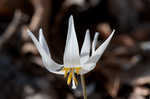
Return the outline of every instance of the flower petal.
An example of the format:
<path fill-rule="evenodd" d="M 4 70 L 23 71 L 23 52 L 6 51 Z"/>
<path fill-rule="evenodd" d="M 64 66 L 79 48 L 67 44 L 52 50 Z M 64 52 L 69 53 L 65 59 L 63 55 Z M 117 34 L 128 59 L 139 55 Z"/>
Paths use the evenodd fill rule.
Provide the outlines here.
<path fill-rule="evenodd" d="M 100 58 L 105 50 L 109 43 L 112 38 L 113 35 L 115 31 L 114 29 L 113 31 L 110 35 L 104 42 L 101 46 L 100 44 L 100 47 L 98 47 L 94 54 L 91 56 L 87 63 L 97 63 L 97 62 Z"/>
<path fill-rule="evenodd" d="M 85 74 L 89 72 L 95 68 L 96 64 L 92 63 L 87 63 L 89 64 L 82 64 L 82 66 L 80 67 L 82 67 L 80 71 L 80 73 L 81 75 Z"/>
<path fill-rule="evenodd" d="M 42 58 L 43 63 L 45 67 L 46 68 L 51 72 L 57 73 L 59 69 L 60 70 L 63 66 L 56 63 L 52 60 L 50 56 L 48 56 L 46 52 L 40 44 L 31 31 L 28 29 L 27 31 L 29 35 L 33 41 L 37 48 Z"/>
<path fill-rule="evenodd" d="M 93 42 L 92 43 L 92 56 L 94 54 L 96 47 L 96 46 L 98 39 L 99 33 L 97 32 L 96 31 Z"/>
<path fill-rule="evenodd" d="M 73 16 L 70 16 L 69 21 L 68 33 L 67 37 L 65 50 L 64 53 L 64 63 L 67 67 L 68 66 L 72 64 L 80 64 L 80 60 L 79 51 L 78 43 L 75 31 L 74 26 Z"/>
<path fill-rule="evenodd" d="M 63 66 L 56 63 L 51 59 L 50 60 L 49 56 L 44 56 L 43 58 L 42 56 L 42 60 L 45 67 L 48 71 L 56 74 L 65 75 L 63 74 L 66 72 L 62 71 Z"/>
<path fill-rule="evenodd" d="M 87 30 L 86 33 L 83 45 L 81 50 L 80 59 L 81 64 L 85 63 L 89 58 L 90 52 L 90 48 L 91 46 L 90 41 L 90 37 L 89 30 Z"/>
<path fill-rule="evenodd" d="M 94 54 L 89 58 L 89 60 L 85 63 L 85 65 L 81 67 L 83 68 L 83 70 L 88 70 L 85 72 L 90 71 L 95 68 L 97 62 L 100 58 L 102 55 L 104 51 L 108 45 L 111 39 L 112 39 L 112 36 L 113 36 L 114 32 L 116 31 L 114 29 L 110 36 L 105 41 L 99 48 L 97 48 L 97 50 L 94 52 Z M 86 64 L 87 64 L 87 65 Z M 90 65 L 91 64 L 91 65 Z M 86 65 L 86 66 L 85 66 Z"/>
<path fill-rule="evenodd" d="M 40 27 L 39 34 L 39 42 L 40 44 L 47 54 L 48 55 L 50 55 L 49 49 L 45 39 L 43 33 L 42 29 Z"/>

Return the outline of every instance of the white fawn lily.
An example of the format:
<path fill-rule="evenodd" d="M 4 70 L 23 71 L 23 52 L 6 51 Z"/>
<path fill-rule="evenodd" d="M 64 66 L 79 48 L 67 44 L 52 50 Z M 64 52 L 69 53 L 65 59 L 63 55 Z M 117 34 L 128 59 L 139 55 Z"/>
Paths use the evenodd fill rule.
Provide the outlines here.
<path fill-rule="evenodd" d="M 76 75 L 82 75 L 87 73 L 95 68 L 96 64 L 102 55 L 104 51 L 108 45 L 115 31 L 114 30 L 101 46 L 96 49 L 96 45 L 98 38 L 98 33 L 96 33 L 94 39 L 92 43 L 92 51 L 90 56 L 90 54 L 91 46 L 89 30 L 86 31 L 86 33 L 82 48 L 81 47 L 81 51 L 79 54 L 79 48 L 75 30 L 73 16 L 70 16 L 69 20 L 69 24 L 67 37 L 65 49 L 63 59 L 63 65 L 61 65 L 55 62 L 51 57 L 51 55 L 47 44 L 43 34 L 42 29 L 39 30 L 39 40 L 37 40 L 35 36 L 33 34 L 29 29 L 27 31 L 29 35 L 33 41 L 37 48 L 42 58 L 43 63 L 46 69 L 50 72 L 58 74 L 64 75 L 64 77 L 67 77 L 67 83 L 69 86 L 72 81 L 72 88 L 75 89 L 78 84 L 78 82 L 76 78 Z"/>

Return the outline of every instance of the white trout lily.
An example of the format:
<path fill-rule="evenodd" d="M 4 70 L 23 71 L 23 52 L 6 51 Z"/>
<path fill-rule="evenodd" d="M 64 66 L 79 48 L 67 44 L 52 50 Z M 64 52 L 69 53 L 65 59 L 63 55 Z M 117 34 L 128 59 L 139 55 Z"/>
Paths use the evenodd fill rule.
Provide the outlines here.
<path fill-rule="evenodd" d="M 111 34 L 105 41 L 101 46 L 96 49 L 96 45 L 98 38 L 98 33 L 96 33 L 94 39 L 92 43 L 92 51 L 90 56 L 90 54 L 91 46 L 89 30 L 86 31 L 86 33 L 82 48 L 81 47 L 81 51 L 79 54 L 79 48 L 75 30 L 74 25 L 73 16 L 70 16 L 69 21 L 68 33 L 67 36 L 66 45 L 63 58 L 63 65 L 56 63 L 52 58 L 47 44 L 43 34 L 42 29 L 39 30 L 39 40 L 37 40 L 35 36 L 33 34 L 29 29 L 27 31 L 29 35 L 33 41 L 37 48 L 42 58 L 43 63 L 46 69 L 50 72 L 58 74 L 64 75 L 64 77 L 67 77 L 67 83 L 69 86 L 72 81 L 72 88 L 75 89 L 78 84 L 78 82 L 76 76 L 77 75 L 82 75 L 87 73 L 95 68 L 96 64 L 102 55 L 104 51 L 108 45 L 114 33 L 114 29 L 113 32 Z"/>

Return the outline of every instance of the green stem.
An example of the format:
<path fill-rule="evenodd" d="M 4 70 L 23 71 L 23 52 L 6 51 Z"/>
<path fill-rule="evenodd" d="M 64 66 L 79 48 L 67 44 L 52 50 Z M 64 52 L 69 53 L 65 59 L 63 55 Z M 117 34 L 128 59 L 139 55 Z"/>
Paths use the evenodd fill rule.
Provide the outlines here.
<path fill-rule="evenodd" d="M 83 92 L 84 99 L 87 99 L 87 95 L 86 90 L 85 80 L 84 75 L 79 76 L 81 77 L 81 81 Z"/>

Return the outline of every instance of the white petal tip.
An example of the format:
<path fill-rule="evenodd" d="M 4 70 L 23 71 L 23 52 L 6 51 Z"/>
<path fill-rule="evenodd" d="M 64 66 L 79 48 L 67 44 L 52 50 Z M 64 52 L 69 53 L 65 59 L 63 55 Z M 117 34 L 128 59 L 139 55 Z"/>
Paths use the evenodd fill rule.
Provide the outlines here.
<path fill-rule="evenodd" d="M 88 28 L 86 31 L 85 39 L 87 35 L 89 40 L 90 38 L 90 30 Z"/>
<path fill-rule="evenodd" d="M 34 34 L 28 29 L 27 30 L 28 35 L 30 35 L 30 36 Z"/>
<path fill-rule="evenodd" d="M 69 24 L 74 24 L 74 20 L 73 15 L 70 15 L 69 20 Z"/>
<path fill-rule="evenodd" d="M 42 33 L 43 31 L 41 27 L 39 30 L 39 33 Z"/>
<path fill-rule="evenodd" d="M 115 29 L 113 29 L 112 34 L 113 35 L 115 31 Z"/>
<path fill-rule="evenodd" d="M 99 32 L 96 32 L 95 35 L 95 37 L 99 36 Z"/>
<path fill-rule="evenodd" d="M 39 31 L 39 41 L 41 37 L 42 40 L 43 38 L 43 33 L 41 28 Z"/>
<path fill-rule="evenodd" d="M 29 34 L 31 32 L 28 28 L 27 31 Z"/>
<path fill-rule="evenodd" d="M 113 32 L 115 32 L 115 29 L 113 29 Z"/>
<path fill-rule="evenodd" d="M 114 28 L 108 39 L 110 38 L 111 39 L 115 32 L 115 30 Z"/>
<path fill-rule="evenodd" d="M 89 33 L 90 30 L 88 29 L 87 28 L 86 33 Z"/>
<path fill-rule="evenodd" d="M 73 20 L 73 15 L 70 15 L 69 20 Z"/>

